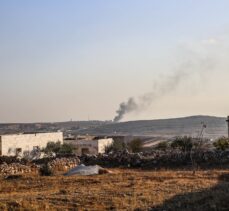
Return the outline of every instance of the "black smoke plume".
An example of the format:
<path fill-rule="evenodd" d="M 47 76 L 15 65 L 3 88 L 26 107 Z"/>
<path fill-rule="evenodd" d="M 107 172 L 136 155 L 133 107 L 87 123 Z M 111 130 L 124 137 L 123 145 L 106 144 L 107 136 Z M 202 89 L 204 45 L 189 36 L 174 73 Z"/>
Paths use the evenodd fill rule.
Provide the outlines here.
<path fill-rule="evenodd" d="M 192 75 L 197 75 L 201 78 L 203 78 L 204 74 L 208 73 L 209 71 L 213 70 L 216 64 L 216 57 L 218 56 L 205 54 L 205 55 L 193 53 L 192 51 L 175 70 L 172 74 L 165 77 L 163 77 L 159 80 L 154 80 L 154 89 L 150 92 L 143 95 L 137 98 L 131 97 L 125 101 L 120 104 L 118 110 L 116 111 L 116 115 L 113 121 L 118 122 L 123 119 L 126 114 L 133 112 L 138 112 L 143 110 L 150 106 L 154 102 L 174 91 L 181 83 L 192 79 Z"/>

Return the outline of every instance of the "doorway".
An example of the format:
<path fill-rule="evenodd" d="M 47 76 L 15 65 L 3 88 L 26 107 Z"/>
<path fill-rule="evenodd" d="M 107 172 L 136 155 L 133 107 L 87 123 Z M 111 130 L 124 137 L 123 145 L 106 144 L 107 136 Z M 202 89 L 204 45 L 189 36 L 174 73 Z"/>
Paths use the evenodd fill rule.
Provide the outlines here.
<path fill-rule="evenodd" d="M 84 155 L 89 154 L 89 149 L 87 148 L 82 148 L 81 150 L 81 154 Z"/>

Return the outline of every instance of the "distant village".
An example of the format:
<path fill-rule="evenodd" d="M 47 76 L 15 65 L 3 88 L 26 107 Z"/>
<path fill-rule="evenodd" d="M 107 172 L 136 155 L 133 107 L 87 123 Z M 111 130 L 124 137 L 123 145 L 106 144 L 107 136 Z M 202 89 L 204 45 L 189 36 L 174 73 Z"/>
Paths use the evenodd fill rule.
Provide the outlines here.
<path fill-rule="evenodd" d="M 113 124 L 109 122 L 92 121 L 90 122 L 81 122 L 81 126 L 76 127 L 74 123 L 70 122 L 66 123 L 53 124 L 49 123 L 41 124 L 15 124 L 1 125 L 0 130 L 0 156 L 15 156 L 19 157 L 40 158 L 43 156 L 40 152 L 47 147 L 48 143 L 56 143 L 68 145 L 72 147 L 72 152 L 77 156 L 81 156 L 87 154 L 96 155 L 105 153 L 107 148 L 113 144 L 118 140 L 127 143 L 134 139 L 138 139 L 142 141 L 142 146 L 150 148 L 156 146 L 164 141 L 169 141 L 164 138 L 160 138 L 160 136 L 152 137 L 154 136 L 128 136 L 115 134 L 113 133 L 109 135 L 98 135 L 80 134 L 76 134 L 76 131 L 83 127 L 85 129 L 95 128 L 102 125 Z M 198 132 L 197 138 L 204 138 L 204 133 L 207 127 L 203 122 Z M 226 120 L 228 126 L 227 130 L 229 135 L 229 116 Z M 12 133 L 16 131 L 17 133 Z"/>

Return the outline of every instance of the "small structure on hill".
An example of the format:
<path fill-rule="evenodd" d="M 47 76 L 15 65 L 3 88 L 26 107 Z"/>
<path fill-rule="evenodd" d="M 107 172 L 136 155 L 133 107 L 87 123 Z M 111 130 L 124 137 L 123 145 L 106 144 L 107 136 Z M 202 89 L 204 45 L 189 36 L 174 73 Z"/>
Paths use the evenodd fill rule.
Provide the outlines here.
<path fill-rule="evenodd" d="M 25 156 L 32 152 L 34 150 L 39 150 L 46 147 L 48 142 L 59 142 L 63 145 L 63 133 L 61 132 L 53 132 L 51 133 L 41 133 L 21 134 L 0 135 L 0 156 L 4 155 L 7 156 Z"/>

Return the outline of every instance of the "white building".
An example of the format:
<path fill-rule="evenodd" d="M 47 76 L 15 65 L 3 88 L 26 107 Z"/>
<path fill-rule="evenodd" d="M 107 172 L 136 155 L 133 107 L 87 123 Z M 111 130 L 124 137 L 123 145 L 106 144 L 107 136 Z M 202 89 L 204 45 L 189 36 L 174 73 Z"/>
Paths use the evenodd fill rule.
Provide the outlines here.
<path fill-rule="evenodd" d="M 113 139 L 111 138 L 105 138 L 101 139 L 94 139 L 88 140 L 90 139 L 79 140 L 75 140 L 72 142 L 71 142 L 75 147 L 75 153 L 79 156 L 83 155 L 84 154 L 89 154 L 93 155 L 105 153 L 105 149 L 113 143 Z"/>
<path fill-rule="evenodd" d="M 23 134 L 4 135 L 0 135 L 0 155 L 11 156 L 20 155 L 22 156 L 27 154 L 31 152 L 32 150 L 37 149 L 41 149 L 46 147 L 48 142 L 59 142 L 63 145 L 63 133 L 61 132 L 54 132 L 50 133 L 43 133 Z"/>

